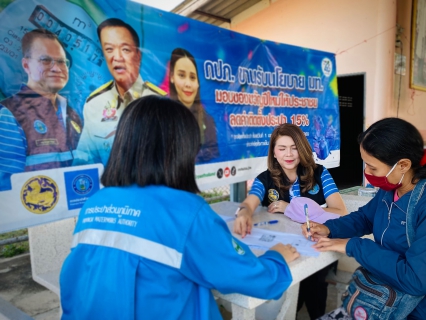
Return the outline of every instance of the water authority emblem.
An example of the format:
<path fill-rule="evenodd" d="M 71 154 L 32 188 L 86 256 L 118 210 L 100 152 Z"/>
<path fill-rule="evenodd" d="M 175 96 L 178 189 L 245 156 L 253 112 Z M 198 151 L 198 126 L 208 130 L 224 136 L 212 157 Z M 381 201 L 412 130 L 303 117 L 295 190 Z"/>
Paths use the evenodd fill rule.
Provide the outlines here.
<path fill-rule="evenodd" d="M 92 178 L 88 175 L 84 174 L 82 174 L 75 177 L 72 182 L 72 187 L 74 192 L 80 195 L 83 195 L 89 193 L 93 188 L 93 182 Z"/>
<path fill-rule="evenodd" d="M 21 201 L 24 207 L 31 212 L 37 214 L 44 214 L 50 211 L 55 207 L 58 202 L 59 196 L 59 189 L 56 183 L 50 178 L 46 176 L 39 175 L 32 178 L 25 182 L 21 190 Z"/>

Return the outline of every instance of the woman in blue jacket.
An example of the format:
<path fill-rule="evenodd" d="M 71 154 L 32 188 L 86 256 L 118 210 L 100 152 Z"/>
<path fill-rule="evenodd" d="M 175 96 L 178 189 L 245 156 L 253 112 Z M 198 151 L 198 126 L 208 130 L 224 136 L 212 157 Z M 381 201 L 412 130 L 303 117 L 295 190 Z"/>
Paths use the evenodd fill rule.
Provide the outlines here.
<path fill-rule="evenodd" d="M 409 123 L 401 119 L 395 118 L 386 118 L 375 123 L 359 137 L 361 156 L 366 165 L 364 173 L 366 178 L 372 185 L 381 188 L 376 196 L 366 205 L 348 215 L 335 220 L 329 220 L 324 225 L 311 223 L 310 233 L 314 239 L 319 242 L 314 247 L 320 251 L 335 251 L 343 253 L 355 258 L 358 263 L 374 276 L 394 288 L 408 294 L 415 296 L 422 296 L 426 294 L 426 192 L 423 193 L 416 206 L 412 220 L 415 233 L 414 241 L 410 245 L 407 240 L 406 227 L 407 208 L 412 190 L 419 181 L 426 178 L 426 153 L 423 146 L 423 140 L 417 129 Z M 411 313 L 407 319 L 426 319 L 426 299 L 423 299 Z M 374 240 L 359 238 L 372 232 L 374 236 Z M 308 236 L 306 224 L 302 226 L 304 234 Z"/>
<path fill-rule="evenodd" d="M 239 293 L 264 299 L 278 299 L 293 281 L 287 263 L 300 256 L 294 247 L 281 244 L 273 247 L 259 258 L 252 254 L 249 248 L 231 235 L 226 224 L 197 193 L 198 189 L 195 179 L 195 158 L 200 147 L 200 131 L 196 120 L 188 109 L 178 102 L 158 96 L 147 96 L 131 103 L 124 111 L 120 119 L 110 157 L 101 180 L 105 187 L 87 200 L 80 213 L 74 234 L 71 252 L 64 262 L 60 277 L 62 319 L 222 319 L 210 289 L 216 289 L 223 293 Z"/>

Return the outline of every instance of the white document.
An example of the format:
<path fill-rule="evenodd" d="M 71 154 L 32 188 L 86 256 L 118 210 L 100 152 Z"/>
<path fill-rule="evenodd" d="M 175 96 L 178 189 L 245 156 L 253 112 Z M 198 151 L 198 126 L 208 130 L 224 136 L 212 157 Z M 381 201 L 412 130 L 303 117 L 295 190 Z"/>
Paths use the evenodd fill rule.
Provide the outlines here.
<path fill-rule="evenodd" d="M 278 243 L 289 244 L 296 248 L 298 252 L 302 255 L 312 256 L 316 257 L 319 256 L 319 252 L 312 248 L 313 242 L 300 235 L 279 232 L 257 228 L 253 228 L 251 234 L 247 234 L 244 238 L 240 240 L 247 245 L 254 249 L 260 249 L 267 250 Z"/>

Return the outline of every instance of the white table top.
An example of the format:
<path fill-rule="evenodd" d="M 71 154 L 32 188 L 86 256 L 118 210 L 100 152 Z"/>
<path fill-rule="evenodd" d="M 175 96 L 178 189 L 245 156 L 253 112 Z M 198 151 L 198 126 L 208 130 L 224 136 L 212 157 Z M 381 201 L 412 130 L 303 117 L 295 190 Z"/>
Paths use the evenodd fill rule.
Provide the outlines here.
<path fill-rule="evenodd" d="M 291 286 L 297 283 L 340 258 L 342 254 L 334 252 L 321 252 L 319 257 L 301 256 L 297 259 L 289 264 L 293 279 Z M 275 224 L 269 224 L 260 228 L 281 232 L 302 235 L 301 224 L 298 223 L 291 220 L 282 214 L 269 214 L 264 207 L 258 207 L 253 216 L 253 223 L 269 220 L 279 220 L 279 222 Z M 265 300 L 250 297 L 239 294 L 230 294 L 224 295 L 214 290 L 214 295 L 248 309 L 252 309 L 265 302 Z M 211 204 L 211 208 L 218 214 L 229 216 L 234 216 L 235 212 L 239 205 L 239 203 L 225 201 L 223 202 Z M 232 233 L 234 221 L 228 221 L 228 226 Z M 252 250 L 256 255 L 260 255 L 263 252 L 256 250 Z M 233 234 L 236 238 L 241 239 L 239 235 Z"/>

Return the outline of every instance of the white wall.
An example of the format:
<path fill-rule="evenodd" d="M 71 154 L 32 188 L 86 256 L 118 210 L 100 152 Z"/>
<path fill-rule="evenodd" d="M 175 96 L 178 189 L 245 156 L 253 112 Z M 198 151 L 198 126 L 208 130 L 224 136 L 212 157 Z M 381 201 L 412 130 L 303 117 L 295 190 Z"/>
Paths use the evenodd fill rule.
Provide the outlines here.
<path fill-rule="evenodd" d="M 365 127 L 384 117 L 396 115 L 393 90 L 394 82 L 393 65 L 395 48 L 396 18 L 397 4 L 395 0 L 277 0 L 270 2 L 268 7 L 245 19 L 238 18 L 240 22 L 231 24 L 231 29 L 248 35 L 269 40 L 336 53 L 337 74 L 366 73 L 366 112 Z M 414 123 L 420 129 L 426 129 L 426 124 L 400 112 L 400 116 Z M 404 2 L 408 0 L 398 0 Z"/>
<path fill-rule="evenodd" d="M 406 76 L 395 75 L 394 80 L 394 94 L 393 96 L 394 102 L 392 110 L 394 115 L 396 115 L 399 100 L 399 108 L 398 115 L 402 118 L 408 121 L 417 127 L 421 132 L 425 141 L 426 141 L 426 92 L 412 89 L 409 87 L 410 77 L 411 57 L 410 59 L 411 39 L 412 0 L 397 0 L 397 19 L 398 23 L 403 29 L 402 33 L 400 36 L 403 46 L 402 47 L 402 53 L 406 58 Z M 396 48 L 396 52 L 400 54 L 400 48 Z M 401 90 L 398 89 L 401 85 Z"/>

